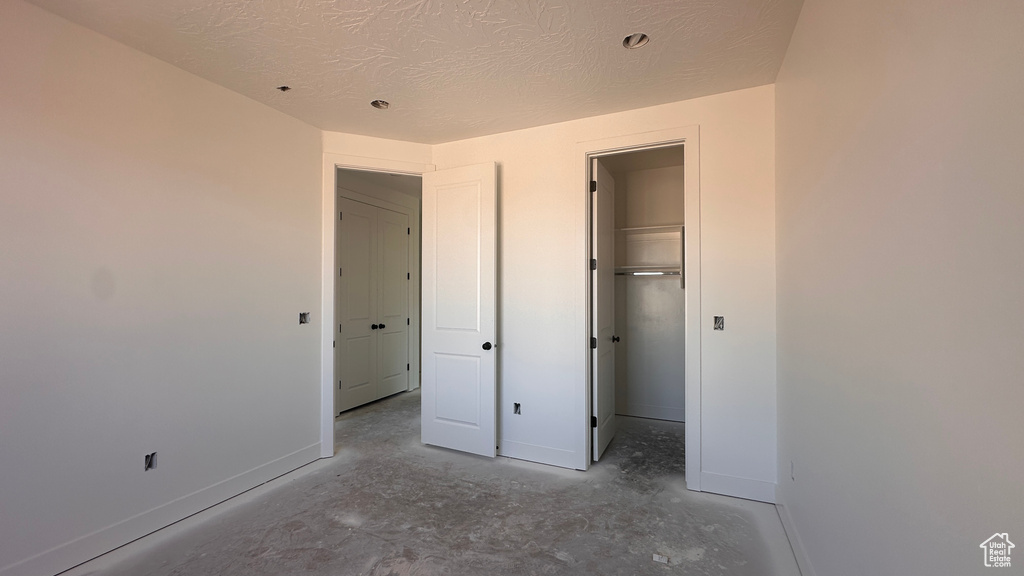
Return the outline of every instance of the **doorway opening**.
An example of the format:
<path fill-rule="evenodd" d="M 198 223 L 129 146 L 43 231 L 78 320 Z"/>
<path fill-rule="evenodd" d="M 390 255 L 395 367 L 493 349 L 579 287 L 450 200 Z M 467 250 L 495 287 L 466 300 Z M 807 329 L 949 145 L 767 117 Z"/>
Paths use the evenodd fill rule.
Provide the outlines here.
<path fill-rule="evenodd" d="M 337 168 L 335 175 L 336 222 L 334 228 L 334 305 L 333 340 L 334 392 L 333 413 L 335 417 L 349 410 L 399 393 L 414 390 L 420 386 L 420 206 L 422 183 L 419 175 Z"/>
<path fill-rule="evenodd" d="M 641 146 L 588 155 L 588 172 L 591 192 L 588 213 L 591 274 L 589 306 L 590 319 L 591 459 L 597 463 L 617 435 L 621 442 L 645 444 L 657 452 L 672 454 L 672 460 L 682 470 L 685 459 L 685 444 L 687 389 L 687 306 L 686 225 L 685 146 L 681 141 L 653 146 Z"/>

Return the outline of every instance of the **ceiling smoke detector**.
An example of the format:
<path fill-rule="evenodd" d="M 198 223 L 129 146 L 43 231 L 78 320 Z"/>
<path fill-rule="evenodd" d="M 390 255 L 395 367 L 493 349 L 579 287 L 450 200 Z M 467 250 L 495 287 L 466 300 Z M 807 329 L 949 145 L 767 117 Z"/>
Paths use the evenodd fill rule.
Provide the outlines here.
<path fill-rule="evenodd" d="M 646 45 L 650 39 L 645 33 L 634 33 L 624 38 L 622 44 L 627 49 L 636 49 Z"/>
<path fill-rule="evenodd" d="M 375 108 L 383 110 L 388 109 L 390 105 L 388 101 L 378 99 L 371 102 L 370 105 Z"/>

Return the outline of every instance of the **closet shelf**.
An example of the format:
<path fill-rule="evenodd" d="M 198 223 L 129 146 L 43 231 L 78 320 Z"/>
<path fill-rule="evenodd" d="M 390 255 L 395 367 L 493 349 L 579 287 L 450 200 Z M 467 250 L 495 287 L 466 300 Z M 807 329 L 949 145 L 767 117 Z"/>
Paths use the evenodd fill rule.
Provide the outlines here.
<path fill-rule="evenodd" d="M 647 233 L 670 232 L 680 232 L 683 227 L 682 223 L 677 225 L 664 225 L 654 226 L 632 227 L 617 228 L 615 232 L 634 233 Z"/>

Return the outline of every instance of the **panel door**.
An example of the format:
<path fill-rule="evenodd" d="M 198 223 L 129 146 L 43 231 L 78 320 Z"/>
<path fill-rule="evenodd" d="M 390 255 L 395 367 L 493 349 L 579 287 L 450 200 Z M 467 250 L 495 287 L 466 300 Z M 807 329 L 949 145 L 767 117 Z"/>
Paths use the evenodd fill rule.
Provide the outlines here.
<path fill-rule="evenodd" d="M 337 320 L 335 370 L 338 387 L 336 395 L 336 414 L 377 399 L 377 340 L 375 331 L 378 287 L 377 278 L 378 259 L 376 254 L 377 208 L 339 196 L 338 205 L 340 212 L 336 238 L 339 269 L 335 308 Z"/>
<path fill-rule="evenodd" d="M 409 248 L 409 220 L 407 215 L 381 208 L 378 212 L 377 247 L 377 256 L 379 279 L 379 294 L 377 302 L 378 342 L 378 398 L 408 390 L 409 384 Z"/>
<path fill-rule="evenodd" d="M 421 429 L 423 443 L 494 457 L 496 449 L 496 168 L 494 162 L 423 174 L 422 249 L 422 406 Z"/>
<path fill-rule="evenodd" d="M 616 432 L 615 411 L 615 307 L 614 245 L 615 236 L 614 225 L 614 180 L 600 162 L 594 159 L 591 173 L 597 184 L 592 201 L 592 237 L 593 257 L 597 259 L 597 268 L 593 273 L 593 336 L 596 340 L 596 348 L 592 349 L 592 415 L 596 420 L 592 441 L 594 461 L 598 461 Z"/>

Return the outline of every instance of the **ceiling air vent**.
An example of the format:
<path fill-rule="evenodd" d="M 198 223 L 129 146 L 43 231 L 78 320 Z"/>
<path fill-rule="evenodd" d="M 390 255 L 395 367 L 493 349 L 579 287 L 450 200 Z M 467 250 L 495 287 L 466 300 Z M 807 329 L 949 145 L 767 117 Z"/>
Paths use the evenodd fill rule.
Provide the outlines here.
<path fill-rule="evenodd" d="M 632 49 L 640 48 L 648 43 L 650 39 L 645 33 L 634 33 L 624 38 L 622 43 L 625 48 Z"/>

